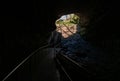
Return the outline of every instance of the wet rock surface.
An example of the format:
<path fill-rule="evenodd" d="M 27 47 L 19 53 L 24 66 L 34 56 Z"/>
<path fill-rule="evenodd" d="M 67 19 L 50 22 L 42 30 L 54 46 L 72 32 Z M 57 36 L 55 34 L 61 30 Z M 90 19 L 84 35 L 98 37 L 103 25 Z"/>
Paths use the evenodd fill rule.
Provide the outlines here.
<path fill-rule="evenodd" d="M 83 40 L 80 35 L 76 33 L 77 34 L 73 34 L 73 35 L 69 37 L 64 39 L 64 38 L 61 39 L 62 47 L 63 47 L 62 51 L 66 56 L 70 57 L 70 58 L 78 63 L 83 65 L 84 67 L 89 69 L 94 72 L 98 71 L 98 68 L 100 71 L 100 57 L 99 57 L 102 52 L 97 50 L 97 49 L 91 46 L 88 42 Z"/>

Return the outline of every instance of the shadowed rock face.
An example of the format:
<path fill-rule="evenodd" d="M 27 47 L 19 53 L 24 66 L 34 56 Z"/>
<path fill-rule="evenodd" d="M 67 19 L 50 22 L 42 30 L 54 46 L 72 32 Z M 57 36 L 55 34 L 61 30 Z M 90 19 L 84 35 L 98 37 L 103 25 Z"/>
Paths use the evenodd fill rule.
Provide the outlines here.
<path fill-rule="evenodd" d="M 56 28 L 54 23 L 55 23 L 56 18 L 57 20 L 61 15 L 66 14 L 73 12 L 77 12 L 82 14 L 85 16 L 89 17 L 89 25 L 85 27 L 87 27 L 87 32 L 85 36 L 86 40 L 93 44 L 93 45 L 98 47 L 105 51 L 106 53 L 105 58 L 106 56 L 107 61 L 110 61 L 110 63 L 113 63 L 118 67 L 115 63 L 118 60 L 115 60 L 116 58 L 119 59 L 119 47 L 120 43 L 119 34 L 119 21 L 116 20 L 119 19 L 119 14 L 118 10 L 119 8 L 118 3 L 114 1 L 96 0 L 69 0 L 69 2 L 64 0 L 56 0 L 54 4 L 51 0 L 51 2 L 48 2 L 48 0 L 44 0 L 42 3 L 42 0 L 34 0 L 29 2 L 21 1 L 16 1 L 15 5 L 13 1 L 5 2 L 7 1 L 3 2 L 1 9 L 1 13 L 8 16 L 0 16 L 1 23 L 0 24 L 1 29 L 0 30 L 0 40 L 1 38 L 0 47 L 1 51 L 0 56 L 0 64 L 3 68 L 2 70 L 1 68 L 0 76 L 4 77 L 6 74 L 30 53 L 40 46 L 42 46 L 41 42 L 42 40 L 46 40 L 49 36 L 51 31 L 52 31 Z M 110 59 L 113 59 L 111 62 Z M 103 56 L 104 57 L 102 54 L 101 57 Z M 113 68 L 115 67 L 110 67 Z"/>

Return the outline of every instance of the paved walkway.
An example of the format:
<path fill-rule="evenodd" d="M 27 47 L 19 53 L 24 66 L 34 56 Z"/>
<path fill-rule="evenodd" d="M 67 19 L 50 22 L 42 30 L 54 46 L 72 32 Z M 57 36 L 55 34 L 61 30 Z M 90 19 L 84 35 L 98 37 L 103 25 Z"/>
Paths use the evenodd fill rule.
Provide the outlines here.
<path fill-rule="evenodd" d="M 35 72 L 34 70 L 33 76 L 33 80 L 31 81 L 60 81 L 60 76 L 55 64 L 54 57 L 54 52 L 53 48 L 48 48 L 44 50 L 43 50 L 42 54 L 41 52 L 37 52 L 40 54 L 41 54 L 41 55 L 35 54 L 38 56 L 36 57 L 40 59 L 38 67 L 37 67 Z M 42 56 L 42 59 L 41 57 Z"/>

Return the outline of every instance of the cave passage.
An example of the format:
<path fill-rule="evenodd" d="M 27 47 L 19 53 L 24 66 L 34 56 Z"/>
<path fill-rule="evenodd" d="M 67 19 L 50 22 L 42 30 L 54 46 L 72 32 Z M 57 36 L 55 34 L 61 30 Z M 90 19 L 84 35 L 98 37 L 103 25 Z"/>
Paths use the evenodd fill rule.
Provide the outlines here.
<path fill-rule="evenodd" d="M 120 14 L 119 10 L 119 6 L 120 6 L 118 1 L 110 0 L 70 0 L 69 2 L 66 0 L 58 0 L 54 1 L 46 0 L 36 0 L 32 1 L 16 1 L 16 5 L 11 1 L 8 2 L 4 1 L 1 3 L 3 4 L 1 13 L 6 14 L 6 16 L 0 16 L 1 21 L 0 25 L 1 29 L 0 34 L 1 39 L 0 46 L 1 51 L 0 54 L 0 67 L 1 65 L 0 74 L 0 80 L 6 78 L 2 81 L 58 81 L 55 79 L 63 78 L 61 81 L 71 81 L 71 80 L 66 80 L 66 73 L 68 73 L 72 80 L 73 81 L 92 81 L 90 80 L 97 81 L 120 81 L 120 39 L 119 20 L 119 14 Z M 85 72 L 83 68 L 78 68 L 77 65 L 83 66 L 85 68 L 93 74 L 97 74 L 90 79 L 84 80 L 87 78 Z M 50 46 L 44 48 L 40 50 L 40 48 L 45 46 L 48 45 Z M 56 55 L 56 50 L 60 51 Z M 61 43 L 59 47 L 57 43 Z M 70 61 L 71 58 L 75 62 Z M 56 65 L 58 64 L 58 68 L 57 70 Z M 66 71 L 65 73 L 64 71 L 63 66 Z M 58 71 L 58 69 L 63 72 Z M 60 61 L 57 63 L 54 62 Z M 81 75 L 85 75 L 84 77 Z M 91 74 L 87 75 L 90 76 Z M 49 39 L 50 36 L 50 41 Z"/>
<path fill-rule="evenodd" d="M 82 27 L 81 26 L 80 17 L 77 15 L 73 13 L 65 15 L 61 16 L 58 20 L 57 19 L 55 23 L 56 25 L 56 32 L 60 34 L 58 35 L 61 35 L 61 46 L 63 47 L 60 47 L 64 50 L 62 50 L 64 54 L 78 62 L 81 62 L 82 59 L 82 62 L 86 61 L 88 62 L 89 60 L 90 59 L 94 59 L 89 57 L 89 59 L 88 58 L 88 54 L 92 53 L 96 49 L 92 48 L 93 47 L 89 44 L 88 43 L 88 42 L 83 39 L 81 32 L 83 33 L 85 31 L 81 31 L 82 28 L 82 30 L 86 28 Z M 52 37 L 54 38 L 57 38 L 56 35 L 54 35 L 56 34 L 52 35 L 56 37 Z M 56 41 L 59 39 L 55 39 Z M 92 54 L 91 56 L 93 56 Z"/>

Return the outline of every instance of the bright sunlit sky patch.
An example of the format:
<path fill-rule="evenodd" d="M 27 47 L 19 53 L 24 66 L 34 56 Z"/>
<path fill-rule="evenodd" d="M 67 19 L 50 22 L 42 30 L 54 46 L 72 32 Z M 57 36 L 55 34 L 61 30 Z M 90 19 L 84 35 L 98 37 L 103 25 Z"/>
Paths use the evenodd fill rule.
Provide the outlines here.
<path fill-rule="evenodd" d="M 62 20 L 68 20 L 66 19 L 70 18 L 70 14 L 65 15 L 61 16 L 60 20 L 61 19 Z M 74 14 L 73 13 L 73 15 L 74 15 Z"/>
<path fill-rule="evenodd" d="M 63 15 L 63 17 L 62 15 L 60 19 L 62 20 L 66 20 L 66 16 L 68 15 Z"/>

